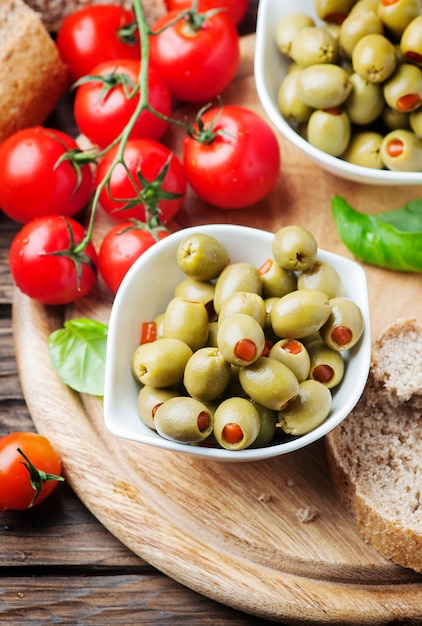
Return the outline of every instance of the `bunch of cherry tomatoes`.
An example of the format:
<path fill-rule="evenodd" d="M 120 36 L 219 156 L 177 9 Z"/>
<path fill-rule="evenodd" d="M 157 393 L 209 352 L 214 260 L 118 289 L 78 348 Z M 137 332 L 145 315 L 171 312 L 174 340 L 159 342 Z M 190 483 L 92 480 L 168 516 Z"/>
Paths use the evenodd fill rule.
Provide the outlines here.
<path fill-rule="evenodd" d="M 9 255 L 10 269 L 17 286 L 27 295 L 47 305 L 65 305 L 87 294 L 93 286 L 99 273 L 114 294 L 129 267 L 146 249 L 168 234 L 166 224 L 182 207 L 188 185 L 205 202 L 222 209 L 240 209 L 260 201 L 274 186 L 280 170 L 280 150 L 274 133 L 267 123 L 252 111 L 239 106 L 226 106 L 217 99 L 237 74 L 240 56 L 238 26 L 246 14 L 249 0 L 199 0 L 198 7 L 189 0 L 167 0 L 168 12 L 148 29 L 139 0 L 135 0 L 133 12 L 114 5 L 87 6 L 65 19 L 56 39 L 58 50 L 68 69 L 69 83 L 73 90 L 73 114 L 78 129 L 93 148 L 82 150 L 71 136 L 58 130 L 39 126 L 19 131 L 0 144 L 0 209 L 12 219 L 23 224 L 11 244 Z M 178 158 L 165 144 L 165 133 L 174 121 L 171 114 L 179 103 L 198 103 L 199 112 L 193 125 L 186 123 L 182 157 Z M 92 241 L 93 210 L 111 215 L 116 224 L 104 237 L 97 251 Z"/>

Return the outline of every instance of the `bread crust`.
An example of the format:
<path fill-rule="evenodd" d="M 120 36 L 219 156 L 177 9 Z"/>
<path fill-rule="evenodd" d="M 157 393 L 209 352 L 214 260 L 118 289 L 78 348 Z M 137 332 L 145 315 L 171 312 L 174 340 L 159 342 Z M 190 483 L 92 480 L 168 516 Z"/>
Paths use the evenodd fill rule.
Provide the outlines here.
<path fill-rule="evenodd" d="M 102 4 L 112 4 L 121 5 L 129 9 L 132 7 L 132 0 L 26 0 L 28 5 L 34 10 L 38 12 L 46 28 L 51 32 L 58 32 L 64 17 L 87 5 Z M 164 0 L 142 0 L 143 5 L 147 21 L 150 25 L 166 12 Z"/>
<path fill-rule="evenodd" d="M 4 0 L 1 7 L 0 34 L 0 142 L 19 129 L 43 123 L 54 109 L 67 88 L 67 74 L 54 42 L 36 14 L 20 0 Z"/>
<path fill-rule="evenodd" d="M 413 395 L 409 397 L 408 389 L 403 395 L 396 386 L 401 376 L 406 385 L 410 380 L 405 368 L 407 353 L 401 349 L 410 339 L 417 342 L 418 349 L 422 344 L 422 327 L 415 319 L 399 320 L 391 326 L 374 342 L 371 369 L 363 395 L 353 411 L 343 422 L 326 437 L 326 454 L 333 484 L 341 502 L 355 519 L 359 532 L 364 539 L 378 549 L 381 554 L 401 565 L 422 573 L 422 414 L 420 406 L 421 391 L 417 381 L 412 381 Z M 388 371 L 392 376 L 387 380 L 381 378 Z M 422 361 L 418 361 L 418 372 L 422 367 Z M 394 360 L 389 352 L 394 348 Z"/>

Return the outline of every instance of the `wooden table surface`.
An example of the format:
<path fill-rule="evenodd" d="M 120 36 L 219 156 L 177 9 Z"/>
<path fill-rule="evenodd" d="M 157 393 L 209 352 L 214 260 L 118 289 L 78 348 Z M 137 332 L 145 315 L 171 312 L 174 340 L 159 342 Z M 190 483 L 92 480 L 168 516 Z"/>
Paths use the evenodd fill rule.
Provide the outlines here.
<path fill-rule="evenodd" d="M 65 482 L 45 502 L 31 510 L 23 512 L 0 512 L 0 624 L 68 624 L 108 626 L 112 624 L 130 625 L 135 624 L 200 624 L 242 626 L 267 622 L 219 604 L 184 587 L 161 573 L 135 555 L 106 530 L 85 507 Z M 0 436 L 16 430 L 35 430 L 22 393 L 15 360 L 12 327 L 12 306 L 13 282 L 9 273 L 7 256 L 10 243 L 19 226 L 0 214 Z M 250 10 L 240 29 L 243 35 L 255 29 L 257 0 L 251 0 Z"/>

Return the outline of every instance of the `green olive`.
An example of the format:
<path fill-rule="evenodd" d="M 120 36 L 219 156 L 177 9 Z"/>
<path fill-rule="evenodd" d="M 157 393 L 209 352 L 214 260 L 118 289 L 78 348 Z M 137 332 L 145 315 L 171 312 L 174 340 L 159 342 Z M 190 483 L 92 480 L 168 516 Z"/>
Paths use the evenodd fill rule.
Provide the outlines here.
<path fill-rule="evenodd" d="M 331 306 L 327 295 L 317 290 L 298 290 L 280 298 L 278 302 L 274 304 L 270 313 L 270 317 L 273 330 L 278 337 L 283 338 L 294 338 L 299 339 L 307 336 L 314 332 L 319 330 L 327 320 L 331 311 Z"/>
<path fill-rule="evenodd" d="M 263 447 L 269 445 L 274 438 L 276 432 L 277 412 L 267 408 L 257 403 L 253 403 L 259 414 L 260 418 L 260 427 L 258 435 L 252 444 L 254 448 Z"/>
<path fill-rule="evenodd" d="M 341 23 L 349 13 L 356 0 L 315 0 L 314 4 L 315 10 L 319 18 L 327 22 Z"/>
<path fill-rule="evenodd" d="M 348 350 L 354 346 L 358 342 L 362 335 L 364 330 L 364 319 L 360 307 L 351 299 L 344 297 L 335 297 L 330 300 L 331 312 L 326 322 L 319 332 L 325 344 L 333 350 L 341 351 Z"/>
<path fill-rule="evenodd" d="M 297 284 L 298 289 L 318 290 L 326 294 L 328 298 L 343 295 L 344 289 L 341 276 L 333 266 L 327 262 L 319 260 L 316 260 L 308 269 L 303 271 L 298 277 Z"/>
<path fill-rule="evenodd" d="M 195 351 L 188 361 L 185 368 L 183 383 L 189 395 L 199 400 L 206 402 L 213 400 L 222 394 L 230 382 L 231 374 L 231 366 L 224 358 L 219 348 L 205 347 Z"/>
<path fill-rule="evenodd" d="M 272 333 L 272 329 L 270 316 L 271 310 L 275 303 L 279 301 L 279 297 L 269 297 L 271 298 L 266 298 L 264 301 L 266 309 L 266 321 L 265 326 L 264 328 L 266 333 Z"/>
<path fill-rule="evenodd" d="M 343 379 L 345 367 L 344 361 L 342 355 L 336 350 L 331 349 L 321 340 L 316 340 L 306 345 L 310 356 L 310 364 L 309 379 L 316 380 L 330 389 L 336 387 Z"/>
<path fill-rule="evenodd" d="M 307 136 L 309 143 L 324 152 L 333 156 L 340 156 L 347 148 L 349 144 L 351 136 L 351 125 L 347 113 L 338 107 L 325 110 L 318 110 L 314 111 L 308 121 Z"/>
<path fill-rule="evenodd" d="M 155 322 L 156 326 L 156 339 L 164 337 L 164 325 L 165 313 L 162 313 L 158 315 L 152 320 Z"/>
<path fill-rule="evenodd" d="M 163 437 L 169 440 L 189 444 L 202 442 L 210 435 L 213 429 L 213 416 L 211 410 L 203 403 L 195 399 L 188 396 L 178 396 L 168 400 L 159 406 L 155 413 L 154 422 L 157 432 Z"/>
<path fill-rule="evenodd" d="M 388 106 L 402 112 L 409 113 L 419 108 L 422 103 L 422 70 L 418 67 L 409 63 L 401 63 L 392 76 L 384 83 L 383 90 L 385 100 Z"/>
<path fill-rule="evenodd" d="M 411 22 L 415 18 L 420 15 L 421 11 L 419 0 L 397 0 L 394 2 L 388 2 L 380 1 L 379 3 L 377 12 L 378 16 L 387 29 L 395 39 L 399 40 L 406 28 Z"/>
<path fill-rule="evenodd" d="M 381 147 L 381 157 L 386 167 L 391 170 L 396 171 L 413 171 L 418 172 L 422 171 L 422 139 L 418 137 L 411 131 L 402 129 L 398 129 L 387 134 L 384 138 Z"/>
<path fill-rule="evenodd" d="M 344 105 L 344 109 L 348 116 L 352 124 L 360 125 L 360 126 L 369 124 L 375 121 L 383 112 L 385 105 L 383 90 L 382 86 L 377 83 L 372 83 L 365 79 L 357 73 L 353 73 L 350 77 L 350 81 L 352 85 L 352 90 Z"/>
<path fill-rule="evenodd" d="M 193 353 L 192 349 L 185 343 L 179 339 L 171 338 L 162 338 L 150 343 L 142 344 L 136 348 L 132 357 L 132 371 L 135 377 L 140 383 L 157 387 L 168 387 L 182 382 L 185 368 L 187 362 Z"/>
<path fill-rule="evenodd" d="M 311 26 L 300 29 L 296 34 L 292 42 L 290 53 L 291 58 L 300 66 L 305 68 L 318 63 L 335 63 L 338 55 L 338 42 L 329 31 L 322 27 L 315 26 Z"/>
<path fill-rule="evenodd" d="M 164 337 L 178 339 L 186 343 L 194 350 L 204 346 L 207 340 L 209 322 L 208 313 L 205 305 L 200 302 L 194 302 L 177 297 L 170 300 L 165 312 L 164 325 Z"/>
<path fill-rule="evenodd" d="M 316 109 L 326 109 L 340 106 L 348 97 L 352 88 L 349 79 L 348 73 L 342 68 L 334 64 L 315 64 L 303 69 L 298 76 L 297 83 L 298 96 L 304 103 Z"/>
<path fill-rule="evenodd" d="M 416 111 L 412 112 L 409 116 L 409 122 L 410 126 L 414 133 L 420 137 L 422 137 L 422 107 Z"/>
<path fill-rule="evenodd" d="M 213 300 L 215 287 L 214 283 L 207 281 L 202 281 L 188 277 L 177 284 L 174 291 L 174 297 L 180 297 L 186 300 L 201 302 L 208 307 Z"/>
<path fill-rule="evenodd" d="M 352 60 L 354 71 L 370 82 L 378 83 L 383 82 L 394 72 L 397 62 L 395 46 L 389 40 L 386 36 L 374 33 L 365 36 L 357 42 L 353 50 L 352 56 Z"/>
<path fill-rule="evenodd" d="M 383 136 L 376 132 L 366 131 L 368 132 L 363 132 L 357 133 L 352 137 L 347 150 L 343 155 L 344 160 L 345 160 L 356 165 L 376 169 L 383 169 L 384 165 L 381 158 L 381 147 Z"/>
<path fill-rule="evenodd" d="M 299 383 L 296 377 L 290 369 L 285 365 L 277 360 L 266 357 L 260 357 L 257 361 L 246 367 L 242 367 L 239 372 L 239 381 L 243 389 L 253 401 L 267 408 L 275 410 L 279 410 L 298 393 Z"/>
<path fill-rule="evenodd" d="M 422 29 L 422 15 L 417 16 L 407 26 L 401 37 L 400 44 L 400 49 L 404 58 L 409 61 L 418 65 L 422 65 L 422 39 L 421 35 Z"/>
<path fill-rule="evenodd" d="M 297 286 L 297 279 L 295 273 L 282 267 L 273 259 L 269 257 L 262 265 L 259 270 L 263 286 L 263 293 L 265 297 L 280 297 L 295 290 Z"/>
<path fill-rule="evenodd" d="M 237 291 L 228 297 L 222 305 L 218 319 L 219 324 L 226 318 L 238 313 L 242 313 L 251 316 L 258 322 L 261 327 L 264 327 L 266 320 L 266 310 L 263 298 L 258 294 L 250 292 Z"/>
<path fill-rule="evenodd" d="M 314 26 L 315 22 L 309 15 L 299 12 L 293 12 L 280 19 L 276 26 L 275 39 L 278 49 L 286 56 L 290 57 L 290 53 L 292 42 L 296 34 L 300 29 L 311 26 Z"/>
<path fill-rule="evenodd" d="M 272 346 L 269 353 L 269 358 L 279 361 L 288 367 L 295 375 L 299 382 L 307 379 L 309 374 L 310 364 L 310 357 L 304 345 L 296 339 L 281 339 Z"/>
<path fill-rule="evenodd" d="M 225 400 L 218 406 L 214 414 L 214 426 L 213 430 L 215 438 L 223 448 L 231 450 L 239 450 L 247 448 L 253 444 L 259 434 L 260 428 L 260 415 L 255 405 L 249 399 L 238 397 L 233 397 Z"/>
<path fill-rule="evenodd" d="M 305 104 L 298 96 L 297 83 L 299 72 L 290 72 L 286 75 L 281 84 L 278 92 L 277 99 L 278 107 L 281 114 L 286 121 L 293 124 L 298 124 L 307 122 L 313 110 L 313 108 Z"/>
<path fill-rule="evenodd" d="M 410 128 L 409 113 L 402 112 L 387 106 L 385 106 L 381 116 L 382 121 L 388 130 L 391 131 L 401 129 L 409 130 Z"/>
<path fill-rule="evenodd" d="M 150 428 L 156 430 L 154 420 L 155 414 L 159 406 L 164 402 L 169 399 L 180 395 L 180 390 L 175 388 L 159 388 L 148 385 L 144 385 L 140 390 L 138 396 L 138 413 L 143 422 Z"/>
<path fill-rule="evenodd" d="M 292 271 L 302 271 L 310 267 L 316 258 L 318 247 L 315 238 L 311 232 L 304 228 L 299 226 L 290 225 L 280 229 L 275 233 L 272 245 L 272 251 L 274 259 L 282 268 Z"/>
<path fill-rule="evenodd" d="M 241 291 L 257 293 L 258 295 L 262 295 L 262 281 L 257 268 L 252 264 L 244 262 L 229 264 L 221 273 L 217 280 L 214 295 L 214 308 L 217 314 L 220 314 L 222 305 L 226 299 L 236 291 Z"/>
<path fill-rule="evenodd" d="M 206 343 L 207 348 L 208 347 L 217 347 L 217 340 L 218 324 L 218 320 L 214 320 L 209 323 L 208 330 L 208 335 Z"/>
<path fill-rule="evenodd" d="M 328 416 L 330 411 L 332 399 L 331 394 L 328 388 L 322 384 L 314 380 L 307 380 L 300 383 L 298 395 L 287 406 L 287 407 L 278 413 L 278 421 L 277 426 L 281 427 L 286 434 L 297 436 L 307 434 L 322 424 Z"/>
<path fill-rule="evenodd" d="M 229 255 L 225 246 L 218 240 L 214 237 L 203 233 L 197 233 L 188 236 L 179 244 L 176 255 L 177 262 L 182 271 L 189 277 L 204 281 L 215 279 L 229 263 Z"/>
<path fill-rule="evenodd" d="M 262 326 L 252 317 L 245 314 L 238 313 L 226 318 L 219 322 L 217 336 L 217 344 L 224 358 L 230 363 L 237 366 L 242 366 L 252 363 L 258 359 L 261 355 L 265 346 L 265 336 Z"/>
<path fill-rule="evenodd" d="M 352 58 L 353 49 L 360 39 L 364 36 L 372 33 L 383 34 L 383 26 L 379 17 L 372 11 L 368 10 L 349 14 L 340 26 L 339 40 L 341 48 L 348 58 Z"/>
<path fill-rule="evenodd" d="M 362 12 L 366 12 L 370 11 L 376 14 L 378 9 L 379 0 L 358 0 L 350 10 L 349 15 L 350 15 Z"/>

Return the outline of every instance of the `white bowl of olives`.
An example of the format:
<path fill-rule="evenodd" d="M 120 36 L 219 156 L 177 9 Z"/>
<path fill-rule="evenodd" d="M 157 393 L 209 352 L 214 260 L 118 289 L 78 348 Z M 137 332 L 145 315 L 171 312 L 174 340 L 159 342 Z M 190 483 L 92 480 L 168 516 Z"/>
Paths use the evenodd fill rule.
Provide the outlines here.
<path fill-rule="evenodd" d="M 164 449 L 222 461 L 255 461 L 298 450 L 322 437 L 346 418 L 357 402 L 366 384 L 370 359 L 370 337 L 367 286 L 364 270 L 353 261 L 318 248 L 312 234 L 294 225 L 273 233 L 236 225 L 219 224 L 187 228 L 171 234 L 144 253 L 127 273 L 113 303 L 109 325 L 104 402 L 105 425 L 114 435 Z M 337 346 L 332 346 L 330 336 L 336 338 Z"/>
<path fill-rule="evenodd" d="M 255 79 L 258 95 L 268 116 L 285 137 L 324 169 L 343 178 L 363 183 L 382 185 L 421 185 L 422 175 L 422 16 L 418 0 L 385 4 L 379 0 L 299 0 L 293 4 L 278 0 L 260 0 L 257 19 L 255 61 Z M 344 13 L 341 25 L 326 17 L 327 13 L 338 16 Z M 406 5 L 403 18 L 399 13 L 402 5 Z"/>

